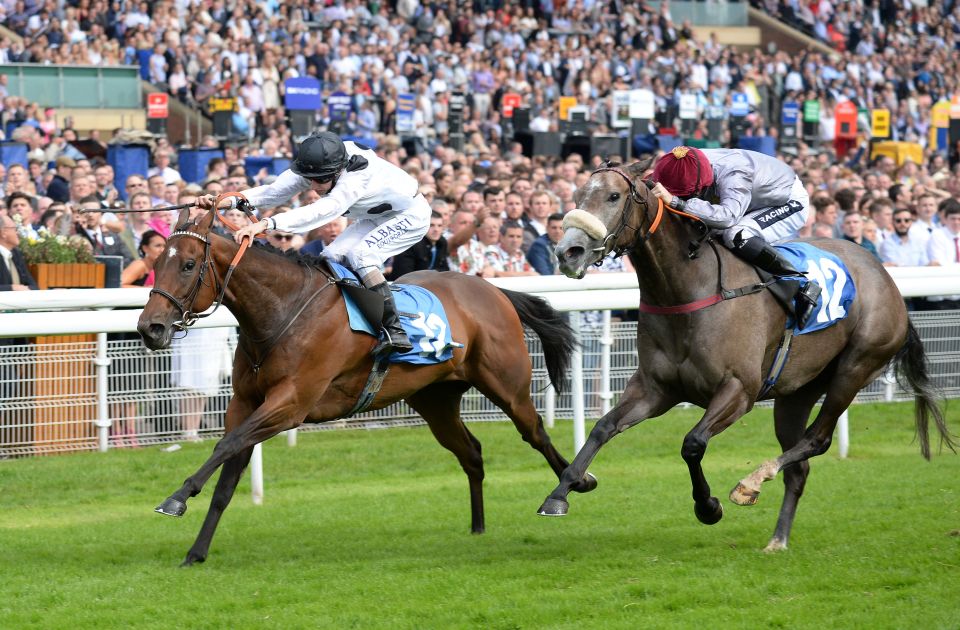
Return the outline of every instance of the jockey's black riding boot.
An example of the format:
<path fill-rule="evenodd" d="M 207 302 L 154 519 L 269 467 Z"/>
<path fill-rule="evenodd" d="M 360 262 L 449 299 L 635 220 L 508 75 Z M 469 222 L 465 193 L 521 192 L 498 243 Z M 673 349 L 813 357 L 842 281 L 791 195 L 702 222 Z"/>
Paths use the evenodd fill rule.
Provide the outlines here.
<path fill-rule="evenodd" d="M 792 263 L 777 250 L 759 237 L 754 237 L 738 242 L 736 238 L 732 251 L 740 258 L 775 276 L 798 277 L 806 275 L 794 268 Z M 816 308 L 818 299 L 821 292 L 821 287 L 813 281 L 809 281 L 802 287 L 798 286 L 795 296 L 795 309 L 798 328 L 803 329 Z"/>
<path fill-rule="evenodd" d="M 390 287 L 387 281 L 369 288 L 384 297 L 384 309 L 382 323 L 384 334 L 371 353 L 378 356 L 381 352 L 393 353 L 405 353 L 411 351 L 413 347 L 402 327 Z"/>

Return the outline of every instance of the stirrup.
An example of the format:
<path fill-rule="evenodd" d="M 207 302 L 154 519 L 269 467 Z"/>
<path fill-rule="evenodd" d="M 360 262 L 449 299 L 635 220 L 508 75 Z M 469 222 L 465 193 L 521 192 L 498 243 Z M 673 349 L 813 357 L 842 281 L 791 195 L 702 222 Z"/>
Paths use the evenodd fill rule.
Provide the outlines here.
<path fill-rule="evenodd" d="M 385 326 L 380 329 L 382 334 L 370 354 L 377 355 L 382 352 L 402 354 L 404 354 L 413 350 L 413 345 L 407 337 L 407 333 L 402 328 L 395 330 L 391 333 L 390 328 Z"/>
<path fill-rule="evenodd" d="M 821 287 L 812 280 L 796 294 L 796 306 L 797 326 L 801 331 L 805 328 L 810 318 L 816 310 L 819 297 L 822 291 Z"/>
<path fill-rule="evenodd" d="M 404 354 L 413 350 L 413 346 L 403 331 L 391 335 L 390 331 L 386 328 L 382 328 L 382 335 L 371 353 L 372 355 L 376 356 L 382 353 L 393 354 L 393 353 Z"/>

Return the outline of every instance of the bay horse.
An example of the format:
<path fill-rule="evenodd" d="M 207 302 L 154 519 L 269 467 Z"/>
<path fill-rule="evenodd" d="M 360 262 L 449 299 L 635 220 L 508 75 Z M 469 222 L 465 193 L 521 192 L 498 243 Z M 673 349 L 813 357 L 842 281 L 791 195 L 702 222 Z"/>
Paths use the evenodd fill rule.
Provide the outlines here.
<path fill-rule="evenodd" d="M 815 246 L 837 255 L 848 267 L 858 291 L 845 319 L 824 330 L 795 336 L 788 360 L 773 388 L 763 388 L 785 330 L 786 314 L 766 289 L 731 300 L 724 289 L 758 284 L 757 272 L 713 241 L 706 226 L 697 218 L 665 207 L 640 179 L 649 167 L 649 162 L 622 166 L 609 164 L 596 170 L 576 195 L 577 209 L 567 214 L 565 234 L 556 247 L 562 273 L 578 279 L 609 252 L 627 253 L 636 271 L 641 297 L 637 337 L 639 368 L 630 379 L 617 405 L 596 423 L 584 445 L 538 512 L 544 516 L 562 516 L 568 512 L 567 493 L 585 480 L 588 465 L 608 439 L 646 419 L 659 416 L 683 401 L 705 408 L 703 417 L 683 439 L 681 454 L 689 469 L 696 517 L 704 524 L 716 524 L 723 515 L 722 505 L 712 494 L 701 465 L 709 440 L 747 413 L 758 399 L 774 399 L 774 428 L 783 454 L 762 464 L 729 493 L 734 504 L 749 505 L 757 501 L 762 483 L 784 472 L 785 493 L 775 529 L 766 551 L 786 549 L 797 505 L 809 471 L 808 458 L 827 452 L 838 417 L 891 360 L 915 396 L 915 425 L 923 456 L 929 459 L 929 419 L 933 417 L 943 443 L 954 447 L 926 371 L 926 359 L 919 336 L 910 323 L 898 288 L 877 259 L 862 247 L 841 239 L 815 239 Z M 808 428 L 806 423 L 816 402 L 825 395 L 823 405 Z M 714 250 L 701 252 L 704 242 Z"/>
<path fill-rule="evenodd" d="M 186 209 L 155 266 L 155 285 L 137 326 L 147 348 L 167 348 L 174 330 L 186 328 L 204 311 L 222 302 L 238 320 L 241 335 L 233 367 L 233 394 L 225 415 L 225 434 L 207 461 L 155 510 L 161 514 L 182 516 L 188 499 L 198 494 L 218 467 L 223 466 L 206 518 L 183 564 L 205 561 L 217 525 L 250 458 L 254 445 L 304 422 L 325 422 L 348 416 L 358 399 L 373 365 L 374 336 L 350 331 L 343 297 L 324 264 L 258 247 L 248 249 L 211 230 L 214 211 L 191 223 Z M 523 324 L 533 330 L 542 341 L 547 372 L 554 386 L 560 389 L 576 340 L 564 317 L 540 298 L 497 288 L 481 278 L 456 273 L 430 271 L 407 274 L 402 282 L 430 289 L 444 304 L 453 340 L 463 344 L 447 362 L 431 365 L 392 364 L 371 411 L 403 399 L 421 415 L 440 444 L 456 456 L 468 479 L 473 534 L 485 530 L 482 491 L 484 471 L 480 444 L 460 418 L 460 398 L 473 385 L 509 416 L 525 441 L 542 454 L 558 477 L 568 464 L 552 444 L 530 397 L 532 367 L 523 333 Z M 591 478 L 575 487 L 579 491 L 590 491 L 597 483 Z"/>

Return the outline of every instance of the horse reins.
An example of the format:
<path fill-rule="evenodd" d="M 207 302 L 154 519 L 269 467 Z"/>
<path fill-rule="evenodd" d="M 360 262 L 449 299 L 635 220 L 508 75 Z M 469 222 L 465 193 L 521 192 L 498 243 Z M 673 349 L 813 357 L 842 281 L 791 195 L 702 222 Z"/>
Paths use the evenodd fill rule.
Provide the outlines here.
<path fill-rule="evenodd" d="M 613 166 L 606 166 L 593 171 L 590 176 L 604 172 L 612 172 L 624 179 L 629 189 L 629 196 L 625 199 L 624 204 L 617 227 L 605 237 L 600 247 L 595 249 L 602 254 L 597 264 L 601 264 L 607 253 L 613 251 L 616 257 L 621 257 L 623 253 L 644 243 L 656 232 L 661 224 L 665 210 L 694 221 L 704 227 L 703 234 L 709 233 L 702 219 L 691 214 L 669 207 L 659 197 L 657 211 L 645 233 L 641 232 L 642 227 L 635 227 L 628 224 L 629 218 L 628 205 L 631 201 L 648 209 L 649 205 L 646 199 L 642 198 L 633 180 L 622 168 Z M 629 228 L 637 234 L 629 245 L 615 246 L 623 230 Z"/>
<path fill-rule="evenodd" d="M 649 204 L 641 196 L 631 177 L 619 167 L 607 166 L 596 170 L 591 175 L 603 172 L 613 172 L 625 180 L 629 188 L 629 194 L 624 203 L 619 222 L 615 230 L 606 236 L 600 247 L 595 249 L 603 254 L 597 264 L 602 264 L 603 257 L 611 250 L 618 258 L 626 251 L 633 249 L 647 241 L 660 227 L 665 211 L 696 222 L 700 228 L 702 237 L 691 243 L 690 257 L 694 258 L 703 242 L 709 240 L 718 261 L 718 292 L 711 296 L 685 304 L 670 306 L 658 306 L 646 304 L 641 301 L 638 308 L 643 313 L 666 315 L 688 314 L 709 307 L 719 302 L 760 292 L 767 288 L 774 280 L 763 281 L 732 290 L 723 289 L 722 280 L 722 260 L 714 242 L 709 237 L 709 229 L 702 219 L 691 214 L 668 206 L 659 197 L 657 211 L 644 234 L 641 227 L 634 227 L 628 224 L 630 212 L 628 206 L 631 201 L 649 209 Z M 610 243 L 616 243 L 625 227 L 633 230 L 637 235 L 629 245 L 614 247 Z"/>
<path fill-rule="evenodd" d="M 155 293 L 169 300 L 181 312 L 181 319 L 173 324 L 174 329 L 185 331 L 200 319 L 210 316 L 218 310 L 221 305 L 232 274 L 250 245 L 251 241 L 250 237 L 244 237 L 236 254 L 230 264 L 221 284 L 211 258 L 211 244 L 207 236 L 185 229 L 188 225 L 185 224 L 170 234 L 167 240 L 181 236 L 196 238 L 204 243 L 204 258 L 195 285 L 185 300 L 187 306 L 167 291 L 153 287 L 150 292 L 151 296 Z M 205 272 L 208 267 L 214 279 L 216 296 L 214 308 L 207 312 L 198 314 L 191 310 L 204 281 Z M 240 193 L 228 192 L 218 195 L 214 203 L 213 211 L 219 220 L 229 229 L 236 231 L 240 228 L 230 222 L 220 213 L 219 204 L 223 198 L 237 197 L 242 201 L 236 205 L 252 220 L 255 220 L 246 198 Z"/>

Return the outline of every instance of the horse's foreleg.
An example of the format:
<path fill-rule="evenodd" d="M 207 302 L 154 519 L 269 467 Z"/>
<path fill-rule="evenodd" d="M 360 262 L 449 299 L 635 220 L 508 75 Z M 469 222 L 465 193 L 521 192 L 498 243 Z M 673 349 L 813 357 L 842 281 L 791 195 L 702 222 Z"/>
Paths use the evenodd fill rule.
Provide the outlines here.
<path fill-rule="evenodd" d="M 225 462 L 257 444 L 285 430 L 298 426 L 302 421 L 306 413 L 296 402 L 296 392 L 292 385 L 288 389 L 271 391 L 263 404 L 219 441 L 210 457 L 191 477 L 187 478 L 182 486 L 154 510 L 159 513 L 172 516 L 182 516 L 185 512 L 187 499 L 198 494 L 215 470 Z"/>
<path fill-rule="evenodd" d="M 702 469 L 702 462 L 709 439 L 718 434 L 731 425 L 750 408 L 750 400 L 739 379 L 731 378 L 722 385 L 712 398 L 704 415 L 694 428 L 684 437 L 681 454 L 688 467 L 692 485 L 692 496 L 695 502 L 694 511 L 699 521 L 705 524 L 716 524 L 722 517 L 722 506 L 716 497 L 711 496 L 710 488 Z"/>
<path fill-rule="evenodd" d="M 189 566 L 196 562 L 204 562 L 207 556 L 210 544 L 221 517 L 231 500 L 237 485 L 251 457 L 252 448 L 248 448 L 224 463 L 223 467 L 206 516 L 198 536 L 181 566 Z M 255 406 L 244 397 L 236 395 L 229 402 L 225 416 L 225 433 L 229 434 L 253 412 Z"/>
<path fill-rule="evenodd" d="M 193 545 L 188 552 L 181 566 L 189 566 L 197 562 L 204 562 L 208 554 L 210 544 L 221 517 L 231 500 L 240 479 L 251 458 L 253 448 L 251 447 L 228 460 L 224 464 L 207 513 L 200 531 Z"/>
<path fill-rule="evenodd" d="M 587 468 L 602 446 L 616 435 L 650 417 L 660 415 L 676 403 L 657 393 L 644 392 L 643 378 L 638 371 L 631 379 L 621 398 L 620 403 L 598 421 L 590 433 L 583 447 L 562 474 L 558 485 L 539 508 L 538 513 L 543 516 L 564 516 L 568 510 L 567 495 L 575 488 L 583 487 L 591 481 L 587 474 Z"/>

